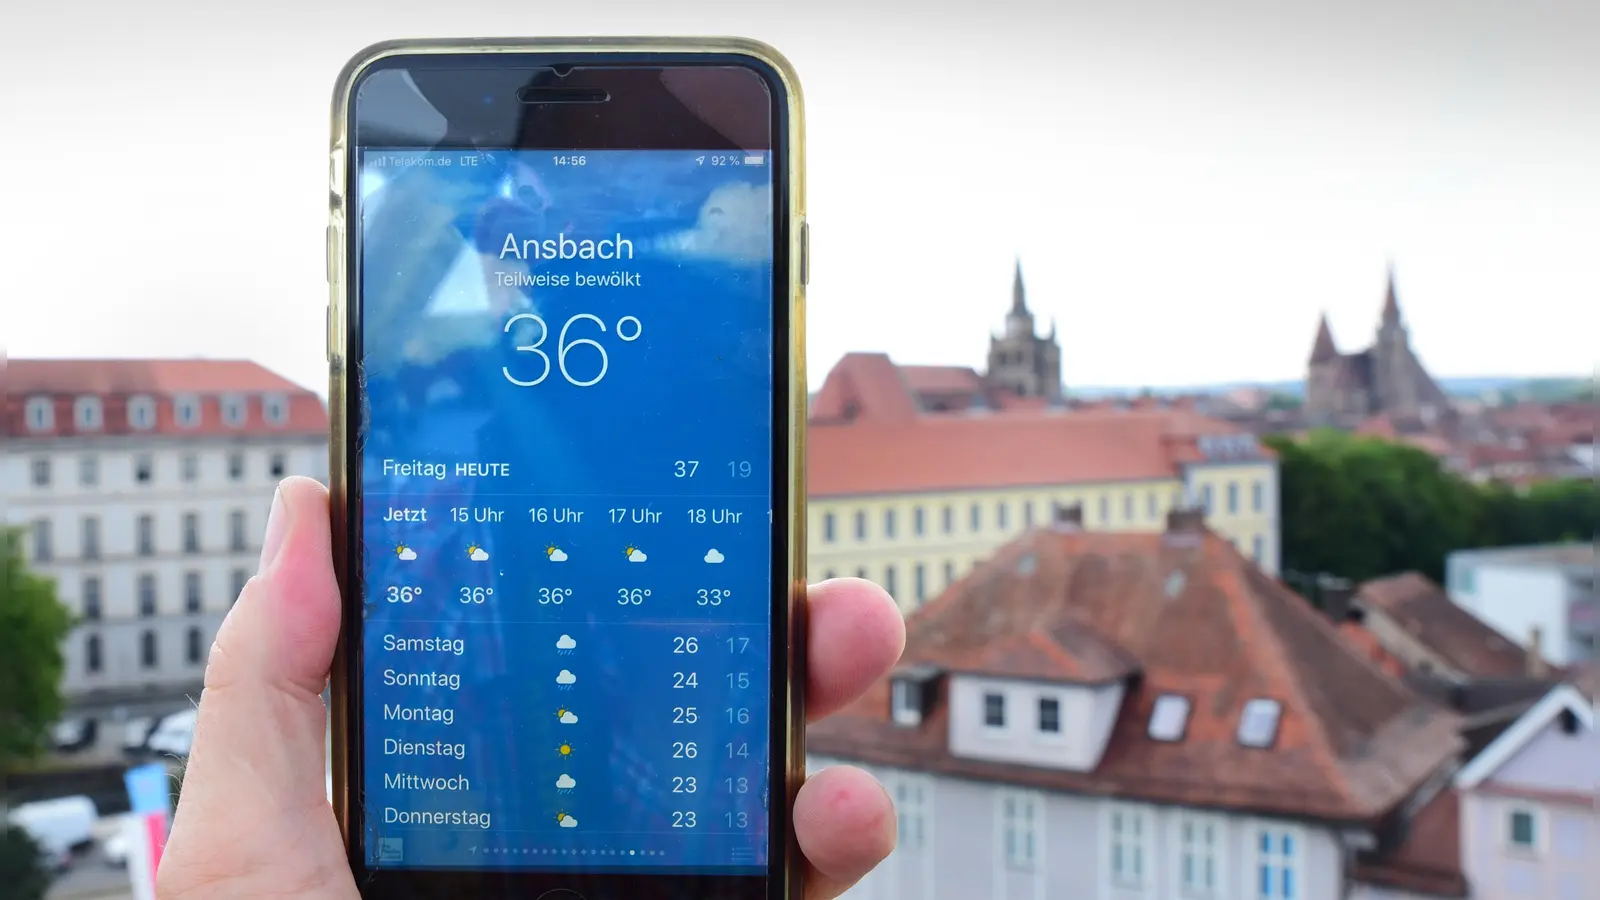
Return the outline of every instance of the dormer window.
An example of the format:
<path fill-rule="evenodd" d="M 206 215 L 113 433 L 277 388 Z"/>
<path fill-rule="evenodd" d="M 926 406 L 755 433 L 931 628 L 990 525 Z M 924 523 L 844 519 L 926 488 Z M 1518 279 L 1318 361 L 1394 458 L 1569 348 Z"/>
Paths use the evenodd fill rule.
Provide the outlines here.
<path fill-rule="evenodd" d="M 130 426 L 136 430 L 148 430 L 154 427 L 156 423 L 156 406 L 153 398 L 145 395 L 130 397 L 127 408 L 127 415 Z"/>
<path fill-rule="evenodd" d="M 1186 697 L 1174 694 L 1163 694 L 1157 697 L 1148 725 L 1148 734 L 1152 739 L 1165 742 L 1181 741 L 1186 731 L 1187 721 L 1190 710 L 1190 700 Z"/>
<path fill-rule="evenodd" d="M 1242 746 L 1254 748 L 1266 748 L 1271 746 L 1275 740 L 1281 717 L 1282 705 L 1276 700 L 1257 698 L 1248 701 L 1245 705 L 1237 731 L 1237 739 Z"/>
<path fill-rule="evenodd" d="M 54 403 L 51 397 L 34 397 L 27 400 L 26 407 L 26 420 L 28 428 L 33 431 L 48 431 L 54 428 Z"/>
<path fill-rule="evenodd" d="M 1060 699 L 1053 697 L 1040 697 L 1038 703 L 1038 729 L 1041 733 L 1050 734 L 1059 734 L 1061 730 L 1061 714 Z"/>
<path fill-rule="evenodd" d="M 236 395 L 229 395 L 221 399 L 221 412 L 223 421 L 228 427 L 237 428 L 244 426 L 247 418 L 247 409 L 245 397 Z"/>
<path fill-rule="evenodd" d="M 286 424 L 288 420 L 288 399 L 280 394 L 271 394 L 263 397 L 261 401 L 262 405 L 262 415 L 265 422 L 270 425 L 279 426 Z"/>
<path fill-rule="evenodd" d="M 100 398 L 96 396 L 83 396 L 76 399 L 74 405 L 74 417 L 76 428 L 82 431 L 98 431 L 103 425 L 103 410 Z"/>
<path fill-rule="evenodd" d="M 994 729 L 1003 729 L 1006 724 L 1006 710 L 1005 697 L 1002 693 L 994 692 L 988 692 L 983 695 L 983 720 L 985 728 Z"/>
<path fill-rule="evenodd" d="M 931 704 L 932 685 L 936 670 L 926 666 L 917 666 L 894 674 L 891 679 L 891 718 L 895 724 L 904 727 L 915 727 L 921 724 L 928 712 Z"/>
<path fill-rule="evenodd" d="M 200 399 L 193 395 L 181 395 L 174 400 L 175 419 L 181 428 L 195 428 L 201 423 L 201 406 Z"/>

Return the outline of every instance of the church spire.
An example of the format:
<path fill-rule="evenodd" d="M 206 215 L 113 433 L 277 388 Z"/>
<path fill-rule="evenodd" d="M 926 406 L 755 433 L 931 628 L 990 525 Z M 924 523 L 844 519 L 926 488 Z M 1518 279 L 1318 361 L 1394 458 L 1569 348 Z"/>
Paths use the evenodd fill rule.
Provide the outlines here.
<path fill-rule="evenodd" d="M 1398 325 L 1401 320 L 1400 312 L 1398 307 L 1394 266 L 1391 259 L 1388 269 L 1386 295 L 1381 315 L 1382 323 L 1386 325 Z"/>
<path fill-rule="evenodd" d="M 1321 316 L 1310 359 L 1312 363 L 1324 362 L 1337 357 L 1338 354 L 1325 311 Z"/>
<path fill-rule="evenodd" d="M 1013 315 L 1019 315 L 1028 314 L 1024 285 L 1019 255 L 1015 262 L 1013 292 L 1013 305 L 1011 311 Z"/>

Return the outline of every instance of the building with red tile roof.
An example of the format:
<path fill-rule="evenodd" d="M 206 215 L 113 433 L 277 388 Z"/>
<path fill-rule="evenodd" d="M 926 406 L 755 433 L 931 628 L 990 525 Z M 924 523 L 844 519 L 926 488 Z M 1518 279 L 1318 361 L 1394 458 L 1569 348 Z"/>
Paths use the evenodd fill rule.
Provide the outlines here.
<path fill-rule="evenodd" d="M 0 480 L 8 500 L 6 522 L 24 528 L 24 548 L 31 566 L 55 580 L 59 599 L 81 620 L 65 645 L 64 691 L 75 700 L 169 694 L 176 698 L 198 689 L 211 637 L 255 565 L 274 485 L 287 474 L 327 475 L 328 412 L 316 394 L 250 361 L 191 359 L 20 359 L 7 362 L 1 419 L 6 441 Z"/>
<path fill-rule="evenodd" d="M 1258 896 L 1332 898 L 1410 879 L 1430 896 L 1461 896 L 1461 877 L 1437 847 L 1419 847 L 1408 838 L 1437 816 L 1462 746 L 1456 715 L 1421 696 L 1341 637 L 1336 626 L 1206 525 L 1196 510 L 1176 509 L 1155 533 L 1086 530 L 1075 507 L 1011 540 L 966 576 L 907 618 L 908 644 L 899 669 L 857 702 L 807 732 L 812 755 L 866 766 L 908 803 L 899 812 L 918 842 L 902 846 L 864 891 L 871 898 L 1066 896 Z"/>

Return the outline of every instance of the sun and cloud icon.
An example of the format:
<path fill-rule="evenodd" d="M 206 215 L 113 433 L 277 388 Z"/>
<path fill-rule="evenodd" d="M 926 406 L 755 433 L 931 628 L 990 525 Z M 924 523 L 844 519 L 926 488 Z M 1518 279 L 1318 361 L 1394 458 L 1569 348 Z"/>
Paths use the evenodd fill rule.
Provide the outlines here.
<path fill-rule="evenodd" d="M 625 550 L 625 554 L 629 562 L 636 563 L 642 563 L 647 561 L 648 557 L 644 552 L 636 547 L 629 545 Z"/>
<path fill-rule="evenodd" d="M 395 547 L 395 552 L 399 560 L 406 561 L 411 561 L 417 559 L 417 554 L 415 550 L 402 544 Z"/>
<path fill-rule="evenodd" d="M 719 564 L 725 561 L 725 555 L 718 550 L 712 547 L 704 556 L 704 561 L 709 564 Z"/>
<path fill-rule="evenodd" d="M 556 817 L 561 828 L 576 828 L 578 823 L 575 817 L 568 815 L 564 811 L 558 813 Z"/>
<path fill-rule="evenodd" d="M 480 562 L 486 561 L 490 558 L 488 552 L 474 544 L 469 546 L 466 550 L 471 561 Z"/>
<path fill-rule="evenodd" d="M 556 677 L 557 684 L 565 686 L 574 684 L 577 680 L 575 674 L 567 669 L 562 669 Z"/>
<path fill-rule="evenodd" d="M 568 634 L 562 634 L 557 640 L 555 645 L 557 650 L 567 651 L 574 650 L 577 645 L 577 641 Z"/>
<path fill-rule="evenodd" d="M 576 714 L 566 709 L 557 709 L 556 715 L 561 724 L 577 724 L 578 720 Z"/>
<path fill-rule="evenodd" d="M 569 774 L 562 774 L 556 780 L 555 785 L 558 790 L 569 791 L 576 787 L 576 781 Z"/>
<path fill-rule="evenodd" d="M 558 563 L 567 561 L 569 557 L 567 553 L 555 545 L 548 545 L 545 551 L 550 562 Z"/>

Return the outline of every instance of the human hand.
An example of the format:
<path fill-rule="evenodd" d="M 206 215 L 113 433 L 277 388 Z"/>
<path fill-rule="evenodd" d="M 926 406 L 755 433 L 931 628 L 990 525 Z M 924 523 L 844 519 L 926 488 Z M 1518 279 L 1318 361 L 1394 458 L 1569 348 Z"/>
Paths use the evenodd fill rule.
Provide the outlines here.
<path fill-rule="evenodd" d="M 332 564 L 328 492 L 314 480 L 290 477 L 279 486 L 266 532 L 259 569 L 227 616 L 210 651 L 192 750 L 171 834 L 158 871 L 157 894 L 161 900 L 292 897 L 301 900 L 355 900 L 358 895 L 325 786 L 325 707 L 321 700 L 339 632 L 341 608 Z M 807 675 L 807 712 L 813 719 L 830 714 L 855 698 L 894 664 L 904 646 L 904 626 L 897 609 L 881 589 L 861 580 L 835 580 L 812 587 L 809 594 L 809 671 Z M 808 778 L 794 806 L 795 832 L 808 863 L 804 900 L 832 900 L 886 857 L 895 844 L 896 817 L 888 795 L 866 772 L 841 765 Z"/>

